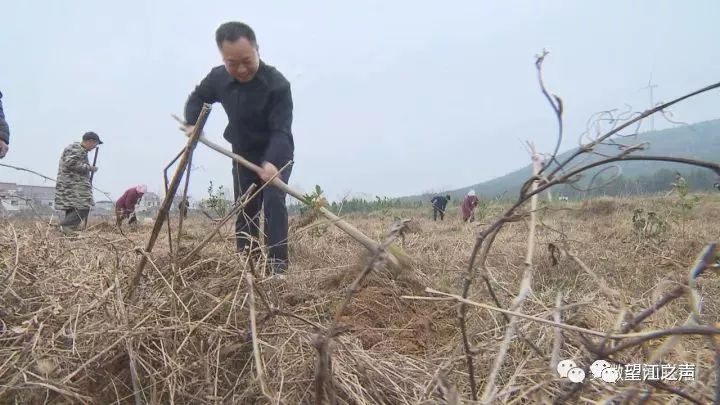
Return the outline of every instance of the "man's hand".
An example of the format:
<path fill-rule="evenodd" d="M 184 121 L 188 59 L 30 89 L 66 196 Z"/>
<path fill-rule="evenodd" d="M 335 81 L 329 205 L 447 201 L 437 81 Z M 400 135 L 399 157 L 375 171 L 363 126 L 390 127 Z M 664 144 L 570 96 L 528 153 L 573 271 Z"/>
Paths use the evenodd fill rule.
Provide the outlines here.
<path fill-rule="evenodd" d="M 9 147 L 4 141 L 0 140 L 0 159 L 4 158 L 9 150 Z"/>
<path fill-rule="evenodd" d="M 98 171 L 98 167 L 96 166 L 89 166 L 89 170 L 94 173 Z"/>
<path fill-rule="evenodd" d="M 259 174 L 260 177 L 263 182 L 267 182 L 271 179 L 278 173 L 278 169 L 276 166 L 269 162 L 264 162 L 261 167 L 262 169 L 260 173 Z"/>

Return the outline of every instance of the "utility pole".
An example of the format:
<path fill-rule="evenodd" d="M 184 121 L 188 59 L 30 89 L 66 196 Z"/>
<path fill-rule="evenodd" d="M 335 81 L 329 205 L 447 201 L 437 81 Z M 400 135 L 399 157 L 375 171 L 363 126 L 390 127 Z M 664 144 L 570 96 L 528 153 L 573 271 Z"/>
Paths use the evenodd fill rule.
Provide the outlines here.
<path fill-rule="evenodd" d="M 655 104 L 654 103 L 654 89 L 658 87 L 658 85 L 654 84 L 652 84 L 652 72 L 651 74 L 647 86 L 643 87 L 641 90 L 647 89 L 649 94 L 649 102 L 650 104 L 649 109 L 650 109 L 654 108 Z M 650 120 L 651 131 L 654 131 L 654 115 L 649 116 Z"/>

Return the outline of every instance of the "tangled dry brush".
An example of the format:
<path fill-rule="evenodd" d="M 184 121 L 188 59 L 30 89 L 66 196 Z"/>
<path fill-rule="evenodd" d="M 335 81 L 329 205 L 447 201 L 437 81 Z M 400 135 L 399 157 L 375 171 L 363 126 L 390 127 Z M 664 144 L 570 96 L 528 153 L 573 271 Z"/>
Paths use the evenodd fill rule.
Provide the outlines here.
<path fill-rule="evenodd" d="M 323 221 L 297 221 L 291 230 L 291 267 L 286 280 L 265 277 L 263 258 L 235 255 L 229 228 L 202 250 L 195 250 L 215 224 L 199 217 L 188 222 L 172 245 L 163 240 L 150 251 L 164 219 L 161 214 L 152 234 L 148 226 L 125 235 L 102 222 L 73 237 L 62 236 L 46 223 L 6 221 L 0 229 L 0 403 L 285 403 L 409 404 L 428 403 L 573 403 L 603 401 L 637 403 L 691 402 L 701 404 L 720 400 L 718 304 L 717 255 L 718 198 L 705 195 L 700 206 L 677 211 L 684 203 L 677 198 L 587 201 L 583 204 L 538 204 L 538 194 L 558 184 L 576 184 L 579 177 L 593 168 L 630 160 L 666 161 L 708 168 L 720 176 L 720 164 L 689 159 L 635 154 L 647 147 L 621 131 L 639 126 L 643 119 L 696 95 L 720 88 L 719 82 L 639 113 L 602 112 L 595 121 L 611 125 L 607 132 L 599 131 L 561 162 L 557 154 L 563 138 L 563 100 L 547 91 L 540 75 L 545 52 L 536 61 L 540 87 L 559 123 L 556 148 L 543 162 L 530 143 L 534 172 L 512 206 L 491 205 L 479 225 L 462 224 L 454 211 L 447 222 L 430 222 L 426 212 L 389 212 L 347 218 L 362 234 L 320 205 L 314 208 L 347 232 L 343 232 Z M 681 381 L 623 381 L 608 383 L 588 377 L 580 384 L 558 376 L 556 366 L 563 359 L 571 359 L 586 370 L 596 358 L 623 364 L 694 364 L 698 369 L 693 379 Z M 198 141 L 244 165 L 253 165 L 201 137 L 201 129 L 210 107 L 206 105 L 184 150 L 161 210 L 166 213 Z M 312 201 L 276 181 L 272 183 L 312 207 Z M 598 145 L 618 147 L 616 156 L 596 153 Z M 586 162 L 583 157 L 593 154 L 601 160 Z"/>
<path fill-rule="evenodd" d="M 350 237 L 321 221 L 292 229 L 292 265 L 287 280 L 265 279 L 262 265 L 233 253 L 229 229 L 184 266 L 176 266 L 166 243 L 149 255 L 149 268 L 132 300 L 126 300 L 126 292 L 149 227 L 122 235 L 104 222 L 74 237 L 66 237 L 41 222 L 4 222 L 0 236 L 2 258 L 0 316 L 0 403 L 312 403 L 318 400 L 342 403 L 457 403 L 470 397 L 456 299 L 426 293 L 426 288 L 453 294 L 461 292 L 468 255 L 479 225 L 464 225 L 453 214 L 448 222 L 431 222 L 425 212 L 390 212 L 348 219 L 375 240 L 385 240 L 396 215 L 413 219 L 397 243 L 415 260 L 400 272 L 371 259 Z M 649 200 L 608 200 L 581 205 L 555 204 L 539 209 L 535 276 L 523 312 L 546 321 L 603 333 L 618 332 L 624 323 L 678 286 L 684 286 L 697 254 L 717 235 L 718 202 L 709 197 L 685 219 L 684 234 L 672 222 L 663 234 L 647 238 L 630 220 L 636 207 L 661 213 L 673 211 L 672 202 Z M 520 317 L 495 383 L 494 401 L 506 403 L 651 399 L 656 403 L 689 398 L 706 404 L 715 396 L 714 341 L 696 335 L 679 338 L 657 362 L 698 364 L 697 379 L 655 387 L 642 382 L 605 383 L 591 380 L 579 385 L 558 377 L 552 366 L 555 359 L 574 359 L 581 365 L 595 357 L 588 342 L 602 343 L 603 338 Z M 521 280 L 527 239 L 527 220 L 510 223 L 498 234 L 485 268 L 498 301 L 508 309 Z M 507 322 L 497 310 L 470 306 L 467 315 L 468 336 L 473 347 L 478 388 L 482 391 L 501 347 Z M 642 328 L 656 331 L 684 324 L 694 308 L 683 287 L 681 296 L 643 321 Z M 705 273 L 693 290 L 702 297 L 702 318 L 717 319 L 720 284 L 715 273 Z M 613 361 L 644 363 L 656 347 L 672 338 L 660 337 L 613 354 Z M 186 250 L 203 238 L 212 224 L 197 217 L 186 224 L 181 250 Z M 469 300 L 494 307 L 494 298 L 479 287 Z M 349 296 L 347 289 L 372 260 L 374 269 Z M 329 353 L 328 375 L 321 376 L 324 341 Z M 334 318 L 348 296 L 350 300 L 335 325 Z M 490 206 L 489 218 L 505 207 Z"/>

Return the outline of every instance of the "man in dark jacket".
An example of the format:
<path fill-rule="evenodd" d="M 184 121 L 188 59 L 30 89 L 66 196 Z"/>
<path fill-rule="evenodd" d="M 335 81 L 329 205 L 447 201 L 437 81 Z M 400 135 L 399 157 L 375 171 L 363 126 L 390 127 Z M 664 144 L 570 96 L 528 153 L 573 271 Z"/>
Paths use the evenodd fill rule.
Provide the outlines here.
<path fill-rule="evenodd" d="M 450 200 L 450 195 L 444 196 L 435 196 L 431 201 L 433 208 L 433 220 L 436 222 L 438 214 L 442 222 L 444 219 L 444 215 L 447 204 Z"/>
<path fill-rule="evenodd" d="M 66 212 L 64 219 L 60 224 L 60 229 L 64 231 L 71 230 L 77 230 L 79 225 L 87 219 L 90 209 L 94 204 L 90 174 L 99 169 L 89 163 L 88 153 L 102 143 L 95 132 L 86 132 L 82 138 L 82 142 L 75 142 L 64 149 L 59 163 L 55 196 L 55 209 Z"/>
<path fill-rule="evenodd" d="M 239 22 L 227 22 L 216 30 L 216 41 L 225 65 L 213 68 L 189 96 L 185 109 L 185 119 L 188 125 L 187 130 L 191 131 L 198 118 L 203 103 L 221 103 L 228 117 L 228 124 L 224 132 L 224 138 L 233 145 L 231 150 L 263 168 L 260 175 L 233 162 L 233 172 L 235 200 L 254 183 L 259 186 L 270 179 L 293 158 L 294 146 L 291 129 L 293 105 L 290 84 L 278 70 L 260 60 L 255 32 L 247 25 Z M 274 274 L 282 274 L 288 266 L 288 248 L 287 244 L 288 218 L 284 192 L 271 186 L 266 188 L 243 209 L 236 219 L 236 236 L 237 250 L 242 251 L 252 247 L 251 240 L 259 236 L 259 210 L 263 206 L 265 217 L 264 231 Z M 287 184 L 291 173 L 291 167 L 286 167 L 278 177 Z"/>
<path fill-rule="evenodd" d="M 2 105 L 2 94 L 0 91 L 0 159 L 5 157 L 9 149 L 9 142 L 10 134 L 9 127 L 6 121 Z"/>

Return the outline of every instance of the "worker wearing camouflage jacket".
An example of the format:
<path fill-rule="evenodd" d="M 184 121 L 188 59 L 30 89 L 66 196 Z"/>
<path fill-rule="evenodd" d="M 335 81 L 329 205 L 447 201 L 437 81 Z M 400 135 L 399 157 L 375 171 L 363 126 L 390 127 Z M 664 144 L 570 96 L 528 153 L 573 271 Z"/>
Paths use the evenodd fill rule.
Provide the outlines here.
<path fill-rule="evenodd" d="M 65 148 L 60 159 L 57 180 L 55 196 L 55 208 L 65 212 L 64 220 L 60 224 L 61 230 L 77 230 L 79 225 L 87 219 L 90 209 L 94 204 L 90 174 L 97 171 L 97 167 L 90 165 L 87 153 L 102 143 L 95 132 L 89 132 L 83 135 L 82 142 L 76 142 Z"/>
<path fill-rule="evenodd" d="M 9 143 L 10 133 L 9 127 L 4 114 L 2 103 L 2 94 L 0 91 L 0 159 L 4 158 L 8 151 L 9 147 L 8 148 Z"/>

